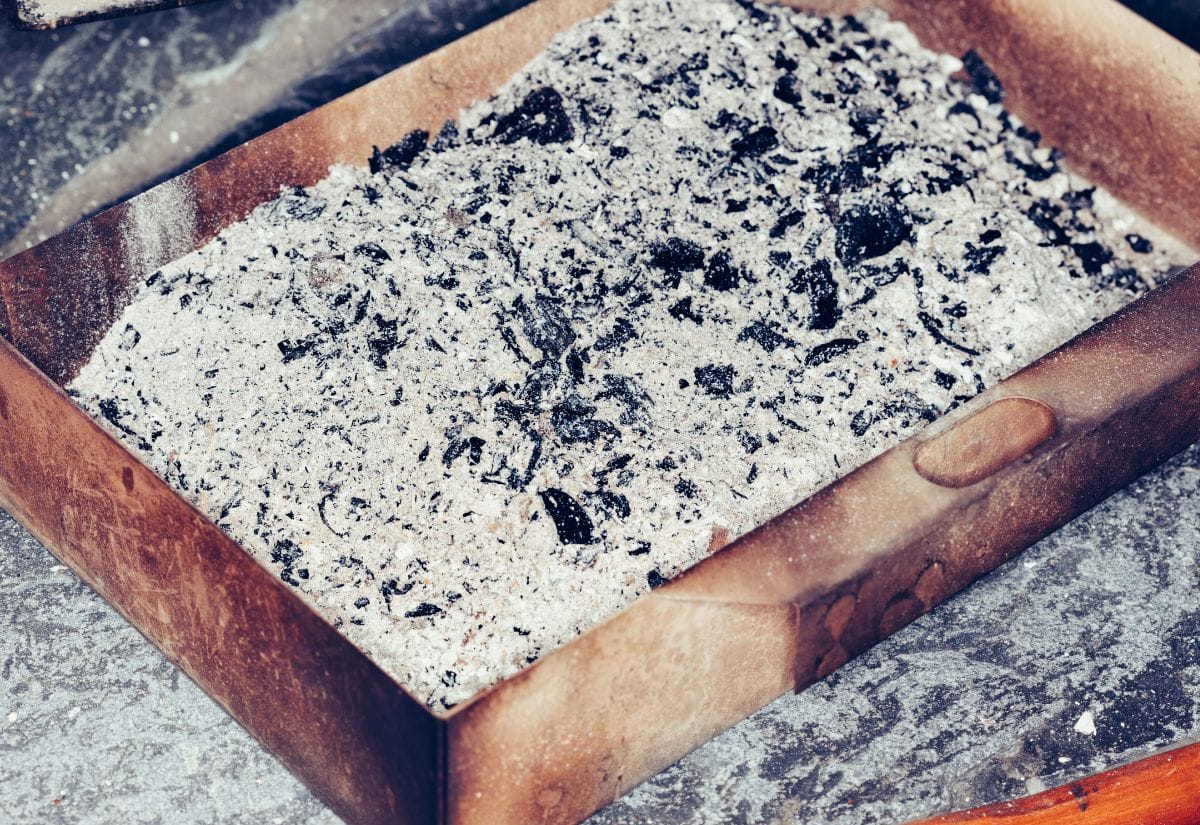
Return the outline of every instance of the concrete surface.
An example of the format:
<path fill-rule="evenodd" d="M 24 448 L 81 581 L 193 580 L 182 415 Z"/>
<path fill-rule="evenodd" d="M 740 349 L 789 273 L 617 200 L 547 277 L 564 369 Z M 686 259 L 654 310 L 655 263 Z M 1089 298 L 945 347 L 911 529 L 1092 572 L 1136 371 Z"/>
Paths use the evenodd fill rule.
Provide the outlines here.
<path fill-rule="evenodd" d="M 1200 573 L 1200 448 L 1193 448 L 813 688 L 774 703 L 596 816 L 592 823 L 886 822 L 1038 790 L 1200 734 L 1200 599 L 1195 595 Z M 384 3 L 354 0 L 360 14 L 305 58 L 272 75 L 270 94 L 239 88 L 254 82 L 251 59 L 287 45 L 277 33 L 296 32 L 308 0 L 226 1 L 40 34 L 0 31 L 0 224 L 0 242 L 31 238 L 218 150 L 323 101 L 498 13 L 488 0 L 430 0 Z M 335 823 L 337 819 L 148 643 L 13 522 L 0 516 L 0 823 Z M 184 110 L 196 77 L 225 79 L 208 84 L 204 141 L 187 130 L 175 144 L 162 112 Z M 1197 36 L 1200 9 L 1182 0 L 1130 0 L 1186 38 Z M 142 153 L 142 163 L 105 164 L 105 156 L 162 144 L 183 148 Z M 1072 729 L 1084 709 L 1096 715 L 1095 737 Z M 31 220 L 70 183 L 85 178 L 29 229 Z"/>
<path fill-rule="evenodd" d="M 42 32 L 17 31 L 0 19 L 0 146 L 0 258 L 7 257 L 132 194 L 354 88 L 524 4 L 527 0 L 226 0 Z"/>

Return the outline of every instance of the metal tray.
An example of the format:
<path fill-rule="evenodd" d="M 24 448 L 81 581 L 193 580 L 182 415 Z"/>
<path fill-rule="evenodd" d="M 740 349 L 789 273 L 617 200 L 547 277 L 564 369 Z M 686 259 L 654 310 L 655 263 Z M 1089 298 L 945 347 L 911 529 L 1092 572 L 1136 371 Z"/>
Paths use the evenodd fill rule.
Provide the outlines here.
<path fill-rule="evenodd" d="M 489 95 L 562 29 L 604 7 L 604 0 L 542 0 L 496 23 L 2 263 L 0 272 L 0 503 L 156 644 L 343 817 L 353 823 L 513 823 L 577 821 L 777 696 L 819 678 L 1200 436 L 1200 268 L 1195 268 L 719 553 L 511 679 L 442 714 L 429 711 L 100 428 L 61 391 L 126 303 L 137 280 L 198 246 L 288 185 L 314 184 L 333 162 L 364 164 L 374 145 L 389 145 L 414 128 L 434 129 L 464 106 Z M 1200 57 L 1110 0 L 891 0 L 883 3 L 932 47 L 958 54 L 975 47 L 1004 81 L 1010 108 L 1039 129 L 1080 169 L 1186 240 L 1200 243 Z M 800 6 L 842 11 L 853 3 L 810 0 Z"/>
<path fill-rule="evenodd" d="M 128 15 L 165 8 L 182 6 L 209 0 L 7 0 L 11 18 L 19 28 L 43 30 L 94 20 Z"/>

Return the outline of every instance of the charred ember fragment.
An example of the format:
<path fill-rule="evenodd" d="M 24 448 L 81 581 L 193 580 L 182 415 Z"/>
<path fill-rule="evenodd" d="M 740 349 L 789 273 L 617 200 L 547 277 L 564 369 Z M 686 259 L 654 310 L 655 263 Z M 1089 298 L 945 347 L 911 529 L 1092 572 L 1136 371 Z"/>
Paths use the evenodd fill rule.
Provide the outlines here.
<path fill-rule="evenodd" d="M 865 204 L 852 207 L 842 212 L 836 224 L 836 252 L 839 259 L 846 268 L 854 268 L 862 262 L 887 254 L 911 237 L 912 221 L 904 207 L 896 203 L 878 200 L 872 200 Z"/>
<path fill-rule="evenodd" d="M 752 340 L 768 353 L 772 353 L 777 349 L 781 347 L 791 348 L 796 346 L 797 342 L 779 333 L 762 320 L 758 320 L 743 329 L 737 336 L 737 342 L 743 342 Z"/>
<path fill-rule="evenodd" d="M 657 242 L 651 245 L 649 263 L 653 267 L 674 275 L 684 272 L 698 270 L 704 265 L 705 255 L 703 249 L 694 241 L 673 237 L 663 242 Z"/>
<path fill-rule="evenodd" d="M 542 87 L 531 92 L 515 110 L 497 120 L 493 137 L 501 143 L 510 144 L 526 138 L 539 145 L 567 142 L 574 137 L 574 130 L 564 107 L 562 97 L 558 91 L 549 87 Z"/>
<path fill-rule="evenodd" d="M 984 60 L 974 49 L 970 49 L 963 55 L 962 62 L 970 82 L 975 91 L 982 96 L 990 103 L 999 103 L 1003 101 L 1004 95 L 1003 88 L 999 80 Z"/>
<path fill-rule="evenodd" d="M 295 567 L 303 555 L 302 549 L 294 542 L 288 539 L 284 539 L 275 543 L 270 554 L 271 561 L 282 566 L 280 577 L 284 582 L 299 587 L 299 582 L 295 578 Z"/>
<path fill-rule="evenodd" d="M 732 395 L 734 370 L 732 365 L 723 365 L 710 364 L 693 369 L 696 382 L 705 393 L 710 397 L 718 399 L 727 399 Z"/>
<path fill-rule="evenodd" d="M 849 338 L 837 338 L 815 347 L 806 356 L 805 363 L 809 366 L 817 366 L 826 363 L 860 345 L 860 341 Z"/>
<path fill-rule="evenodd" d="M 1007 249 L 1003 245 L 979 247 L 968 241 L 965 246 L 964 259 L 964 268 L 969 272 L 984 275 L 989 274 L 994 263 Z"/>
<path fill-rule="evenodd" d="M 443 613 L 443 609 L 431 603 L 423 602 L 413 609 L 404 613 L 405 618 L 431 617 Z"/>
<path fill-rule="evenodd" d="M 319 337 L 314 334 L 304 339 L 293 341 L 287 340 L 278 342 L 277 346 L 282 356 L 282 363 L 288 363 L 309 354 L 315 350 L 319 342 Z"/>
<path fill-rule="evenodd" d="M 744 275 L 732 262 L 730 252 L 723 250 L 711 256 L 704 271 L 704 282 L 706 286 L 719 291 L 727 291 L 735 289 L 739 286 Z"/>
<path fill-rule="evenodd" d="M 808 321 L 809 328 L 815 330 L 828 330 L 833 328 L 841 317 L 842 313 L 838 300 L 838 287 L 834 278 L 830 262 L 825 259 L 819 259 L 810 266 L 794 275 L 790 280 L 789 289 L 794 293 L 808 293 L 811 305 Z"/>
<path fill-rule="evenodd" d="M 377 313 L 373 318 L 376 333 L 367 341 L 373 364 L 379 369 L 385 369 L 387 365 L 386 358 L 398 345 L 398 321 L 394 318 L 386 319 Z"/>
<path fill-rule="evenodd" d="M 560 543 L 565 545 L 578 544 L 592 544 L 598 540 L 593 534 L 594 524 L 582 507 L 573 497 L 559 489 L 550 488 L 539 493 L 547 513 L 554 523 Z"/>
<path fill-rule="evenodd" d="M 408 134 L 397 143 L 381 151 L 375 147 L 369 160 L 369 168 L 372 173 L 377 173 L 386 169 L 407 169 L 426 146 L 429 138 L 428 132 L 421 130 L 414 130 Z"/>
<path fill-rule="evenodd" d="M 732 158 L 735 162 L 750 158 L 757 158 L 769 152 L 777 147 L 779 143 L 776 130 L 771 127 L 759 127 L 734 140 L 731 146 Z"/>

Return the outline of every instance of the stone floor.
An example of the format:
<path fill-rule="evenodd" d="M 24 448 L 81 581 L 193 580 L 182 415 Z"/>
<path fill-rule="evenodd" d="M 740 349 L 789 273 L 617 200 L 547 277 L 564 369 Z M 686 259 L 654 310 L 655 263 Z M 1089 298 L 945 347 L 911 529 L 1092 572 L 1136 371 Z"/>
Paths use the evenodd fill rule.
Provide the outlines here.
<path fill-rule="evenodd" d="M 1200 563 L 1200 448 L 1192 448 L 813 688 L 776 702 L 597 815 L 593 824 L 771 822 L 885 823 L 1037 790 L 1200 735 Z M 10 252 L 199 159 L 340 93 L 521 2 L 480 0 L 228 0 L 36 35 L 0 27 L 0 155 L 0 241 Z M 4 514 L 0 515 L 0 823 L 334 823 L 338 820 L 138 634 Z M 1185 0 L 1129 0 L 1194 43 L 1200 38 L 1200 9 Z M 1095 715 L 1096 735 L 1078 734 L 1073 728 L 1084 710 Z"/>

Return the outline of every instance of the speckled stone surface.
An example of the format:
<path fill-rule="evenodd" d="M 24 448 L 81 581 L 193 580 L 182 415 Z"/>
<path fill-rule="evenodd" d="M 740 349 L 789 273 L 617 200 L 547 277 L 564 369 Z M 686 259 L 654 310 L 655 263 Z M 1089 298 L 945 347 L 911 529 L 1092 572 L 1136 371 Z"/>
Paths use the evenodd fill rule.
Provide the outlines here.
<path fill-rule="evenodd" d="M 884 822 L 1041 788 L 1200 734 L 1200 600 L 1197 596 L 1200 450 L 1195 448 L 1045 541 L 958 598 L 799 696 L 784 698 L 699 750 L 594 818 L 593 825 L 631 825 L 635 823 Z M 337 819 L 134 630 L 4 515 L 0 516 L 0 823 L 337 823 Z M 61 38 L 95 38 L 94 51 L 73 52 L 60 40 L 20 41 L 0 23 L 0 48 L 7 70 L 0 74 L 0 145 L 12 147 L 16 132 L 8 108 L 25 109 L 33 85 L 71 54 L 98 66 L 79 79 L 78 94 L 93 104 L 92 113 L 58 117 L 46 109 L 32 117 L 46 146 L 60 142 L 89 159 L 103 153 L 103 137 L 86 125 L 126 88 L 119 71 L 107 82 L 97 54 L 124 71 L 142 55 L 138 47 L 108 49 L 120 26 L 164 26 L 152 16 L 93 24 L 57 33 Z M 343 82 L 360 83 L 373 72 L 347 52 L 285 104 L 295 112 Z M 13 232 L 16 204 L 33 186 L 14 166 L 0 166 L 0 222 Z M 229 32 L 215 16 L 191 31 L 192 49 L 209 49 Z M 1146 1 L 1146 5 L 1193 26 L 1197 12 L 1178 0 Z M 1076 734 L 1072 726 L 1086 708 L 1096 714 L 1097 736 Z M 180 14 L 234 6 L 224 1 Z M 167 170 L 145 169 L 144 181 Z M 431 0 L 420 14 L 437 16 Z"/>
<path fill-rule="evenodd" d="M 0 132 L 5 150 L 0 159 L 0 245 L 9 240 L 62 185 L 96 159 L 115 149 L 134 131 L 148 127 L 187 75 L 227 64 L 245 44 L 253 40 L 271 17 L 298 0 L 235 0 L 231 3 L 204 4 L 118 20 L 101 21 L 50 32 L 17 31 L 0 18 L 0 54 L 6 55 L 0 79 Z M 236 28 L 216 24 L 232 14 L 240 20 Z"/>
<path fill-rule="evenodd" d="M 335 823 L 339 821 L 316 800 L 289 773 L 124 620 L 5 514 L 0 515 L 0 793 L 0 823 L 42 823 Z"/>

